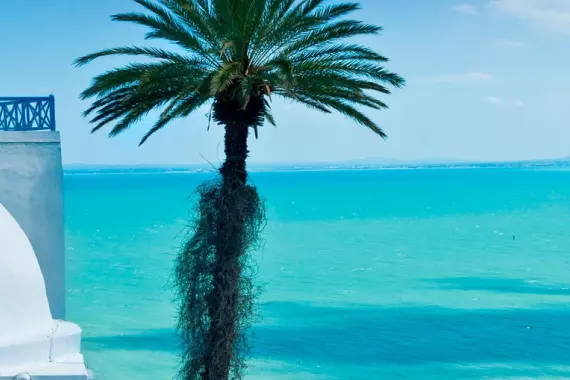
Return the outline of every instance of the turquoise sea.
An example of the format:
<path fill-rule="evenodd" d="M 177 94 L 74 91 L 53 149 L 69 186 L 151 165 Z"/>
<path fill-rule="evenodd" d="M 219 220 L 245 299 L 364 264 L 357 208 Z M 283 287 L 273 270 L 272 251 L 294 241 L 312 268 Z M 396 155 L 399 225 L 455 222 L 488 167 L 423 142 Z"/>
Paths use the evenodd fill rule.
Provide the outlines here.
<path fill-rule="evenodd" d="M 268 217 L 264 249 L 256 257 L 260 282 L 265 284 L 260 321 L 254 328 L 256 338 L 247 380 L 268 379 L 386 379 L 570 379 L 570 171 L 496 169 L 455 169 L 252 173 L 252 178 L 267 202 Z M 84 327 L 86 360 L 100 380 L 168 380 L 175 374 L 178 348 L 173 329 L 174 311 L 168 282 L 179 239 L 189 219 L 194 187 L 211 174 L 97 174 L 74 173 L 65 176 L 65 193 L 68 270 L 68 317 Z"/>

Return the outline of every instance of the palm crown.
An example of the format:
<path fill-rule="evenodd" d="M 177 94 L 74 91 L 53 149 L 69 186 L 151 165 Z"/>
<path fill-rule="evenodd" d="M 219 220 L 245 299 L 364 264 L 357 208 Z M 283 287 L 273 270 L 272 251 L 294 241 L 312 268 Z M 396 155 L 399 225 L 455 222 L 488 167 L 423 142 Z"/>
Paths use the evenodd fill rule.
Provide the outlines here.
<path fill-rule="evenodd" d="M 266 121 L 275 125 L 268 101 L 274 94 L 326 113 L 336 110 L 385 137 L 381 128 L 361 112 L 362 106 L 377 109 L 387 108 L 386 104 L 375 97 L 375 93 L 389 94 L 388 86 L 401 87 L 405 80 L 381 66 L 388 60 L 365 46 L 343 42 L 347 38 L 378 33 L 382 28 L 343 17 L 360 8 L 356 3 L 333 3 L 323 0 L 133 0 L 147 9 L 147 13 L 125 13 L 112 16 L 113 20 L 139 24 L 149 28 L 146 38 L 165 40 L 181 47 L 175 51 L 152 47 L 122 47 L 107 49 L 79 58 L 75 64 L 82 65 L 103 56 L 122 55 L 151 57 L 153 61 L 146 63 L 133 63 L 98 75 L 82 94 L 83 99 L 97 97 L 91 107 L 84 112 L 94 125 L 93 132 L 112 123 L 111 136 L 121 133 L 152 110 L 162 110 L 155 124 L 141 140 L 141 145 L 150 136 L 175 119 L 185 117 L 213 99 L 213 118 L 223 124 L 239 122 L 255 129 Z"/>

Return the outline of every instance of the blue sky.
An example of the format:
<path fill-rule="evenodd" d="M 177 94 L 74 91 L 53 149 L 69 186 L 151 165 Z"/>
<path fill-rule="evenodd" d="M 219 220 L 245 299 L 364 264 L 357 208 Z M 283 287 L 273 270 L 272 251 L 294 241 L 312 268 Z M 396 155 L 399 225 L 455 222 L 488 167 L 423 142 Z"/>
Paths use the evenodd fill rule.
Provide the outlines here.
<path fill-rule="evenodd" d="M 383 35 L 362 41 L 392 59 L 387 67 L 407 78 L 408 86 L 385 99 L 391 110 L 369 113 L 389 133 L 389 139 L 384 141 L 340 115 L 324 115 L 276 99 L 273 104 L 278 127 L 265 126 L 260 132 L 260 140 L 251 139 L 251 162 L 325 162 L 375 157 L 406 159 L 424 159 L 508 160 L 570 156 L 570 0 L 479 0 L 465 1 L 435 0 L 361 0 L 363 9 L 355 17 L 384 26 Z M 153 120 L 146 120 L 117 138 L 109 140 L 104 132 L 91 135 L 88 123 L 80 115 L 89 104 L 78 100 L 78 95 L 94 75 L 123 62 L 119 59 L 103 60 L 79 69 L 72 66 L 74 58 L 101 48 L 142 43 L 144 28 L 109 21 L 109 15 L 139 8 L 130 0 L 29 0 L 25 1 L 1 1 L 0 6 L 0 34 L 2 38 L 2 54 L 0 58 L 0 96 L 28 96 L 56 94 L 58 127 L 62 134 L 64 163 L 125 164 L 179 164 L 211 162 L 218 164 L 223 158 L 222 129 L 215 126 L 207 133 L 206 109 L 175 124 L 156 135 L 140 149 L 136 144 Z"/>

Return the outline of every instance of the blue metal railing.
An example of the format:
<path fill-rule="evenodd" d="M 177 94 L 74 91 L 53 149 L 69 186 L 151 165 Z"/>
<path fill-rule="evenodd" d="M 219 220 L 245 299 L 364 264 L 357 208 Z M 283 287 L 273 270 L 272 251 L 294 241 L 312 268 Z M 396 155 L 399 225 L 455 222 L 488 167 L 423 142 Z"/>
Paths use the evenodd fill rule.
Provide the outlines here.
<path fill-rule="evenodd" d="M 56 126 L 55 119 L 55 99 L 53 95 L 46 97 L 0 97 L 0 131 L 29 131 L 48 130 L 55 131 Z"/>

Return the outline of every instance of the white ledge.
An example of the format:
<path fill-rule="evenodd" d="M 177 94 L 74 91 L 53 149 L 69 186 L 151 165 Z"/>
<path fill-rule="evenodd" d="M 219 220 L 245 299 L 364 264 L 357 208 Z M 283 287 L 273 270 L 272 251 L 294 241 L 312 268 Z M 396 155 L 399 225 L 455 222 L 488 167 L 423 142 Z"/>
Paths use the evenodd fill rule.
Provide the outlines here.
<path fill-rule="evenodd" d="M 36 131 L 0 131 L 0 143 L 60 143 L 60 133 L 57 131 L 41 130 Z"/>
<path fill-rule="evenodd" d="M 81 330 L 77 325 L 62 321 L 54 321 L 54 326 L 49 336 L 39 336 L 35 339 L 21 342 L 13 342 L 8 345 L 0 346 L 0 380 L 12 380 L 19 374 L 29 374 L 33 380 L 88 380 L 89 376 L 80 350 L 81 342 Z"/>

